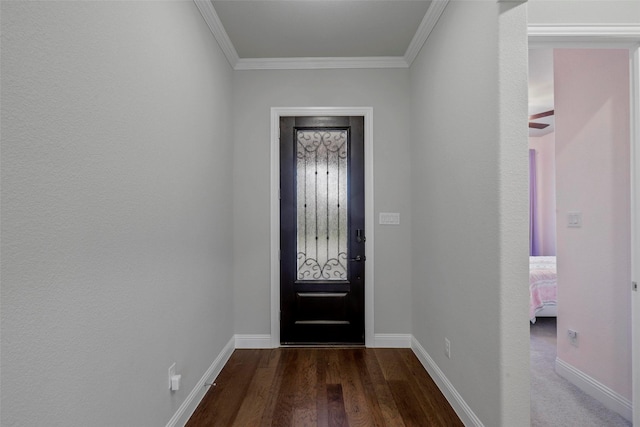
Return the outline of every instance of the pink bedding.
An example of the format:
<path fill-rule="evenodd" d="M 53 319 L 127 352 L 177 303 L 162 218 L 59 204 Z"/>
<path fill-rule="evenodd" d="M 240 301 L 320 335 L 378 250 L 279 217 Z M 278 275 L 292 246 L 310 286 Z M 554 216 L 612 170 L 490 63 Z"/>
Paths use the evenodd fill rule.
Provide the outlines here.
<path fill-rule="evenodd" d="M 530 300 L 530 319 L 533 324 L 536 320 L 536 313 L 547 306 L 555 306 L 557 303 L 557 281 L 556 256 L 545 256 L 543 257 L 530 257 L 530 272 L 529 276 Z"/>

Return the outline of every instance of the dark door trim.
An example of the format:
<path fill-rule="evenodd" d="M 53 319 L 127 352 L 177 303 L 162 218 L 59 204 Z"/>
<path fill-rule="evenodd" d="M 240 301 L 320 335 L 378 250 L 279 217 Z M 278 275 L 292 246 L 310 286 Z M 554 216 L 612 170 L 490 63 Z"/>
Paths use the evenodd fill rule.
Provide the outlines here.
<path fill-rule="evenodd" d="M 280 156 L 279 129 L 280 117 L 289 116 L 364 116 L 365 174 L 365 228 L 367 261 L 365 265 L 365 345 L 372 348 L 375 344 L 374 327 L 374 219 L 373 202 L 373 107 L 328 107 L 324 108 L 304 107 L 272 107 L 271 112 L 270 186 L 270 249 L 271 315 L 270 347 L 275 348 L 280 346 L 280 209 L 279 193 L 280 181 Z M 256 344 L 266 344 L 264 336 L 256 337 Z"/>

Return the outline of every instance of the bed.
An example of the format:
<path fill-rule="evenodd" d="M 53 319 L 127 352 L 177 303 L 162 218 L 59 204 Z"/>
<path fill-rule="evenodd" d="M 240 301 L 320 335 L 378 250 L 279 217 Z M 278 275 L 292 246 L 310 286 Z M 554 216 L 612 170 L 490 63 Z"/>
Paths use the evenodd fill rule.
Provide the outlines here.
<path fill-rule="evenodd" d="M 530 296 L 530 310 L 529 314 L 531 323 L 535 323 L 537 317 L 557 317 L 557 279 L 556 256 L 530 256 L 530 262 L 529 282 Z"/>

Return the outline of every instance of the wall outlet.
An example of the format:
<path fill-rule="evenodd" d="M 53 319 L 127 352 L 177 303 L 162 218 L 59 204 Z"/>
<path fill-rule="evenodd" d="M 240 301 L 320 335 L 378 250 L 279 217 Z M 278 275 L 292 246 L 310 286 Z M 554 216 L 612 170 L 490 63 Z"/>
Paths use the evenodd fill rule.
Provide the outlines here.
<path fill-rule="evenodd" d="M 448 338 L 445 338 L 445 354 L 447 358 L 451 358 L 451 347 L 450 342 Z"/>
<path fill-rule="evenodd" d="M 172 387 L 172 376 L 173 378 L 176 374 L 176 364 L 175 362 L 169 367 L 168 372 L 168 387 L 171 391 Z"/>
<path fill-rule="evenodd" d="M 578 347 L 578 341 L 577 332 L 573 330 L 569 329 L 567 334 L 569 338 L 571 345 Z"/>
<path fill-rule="evenodd" d="M 578 228 L 582 227 L 582 213 L 580 212 L 568 212 L 567 215 L 567 226 L 569 227 Z"/>

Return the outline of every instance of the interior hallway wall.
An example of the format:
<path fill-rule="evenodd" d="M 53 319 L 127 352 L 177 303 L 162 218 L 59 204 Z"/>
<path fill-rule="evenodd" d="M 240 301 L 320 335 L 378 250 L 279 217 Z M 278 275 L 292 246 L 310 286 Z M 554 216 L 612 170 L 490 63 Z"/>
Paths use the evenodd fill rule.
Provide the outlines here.
<path fill-rule="evenodd" d="M 481 422 L 487 426 L 529 426 L 529 337 L 527 321 L 528 232 L 527 60 L 526 5 L 506 2 L 451 1 L 411 69 L 412 243 L 413 266 L 412 311 L 413 334 Z M 445 357 L 445 337 L 451 342 L 451 358 Z"/>
<path fill-rule="evenodd" d="M 591 0 L 587 1 L 581 0 L 528 0 L 528 24 L 555 24 L 559 25 L 570 24 L 602 25 L 613 24 L 640 24 L 640 3 L 636 0 Z"/>
<path fill-rule="evenodd" d="M 232 238 L 231 101 L 232 72 L 193 1 L 131 2 L 2 1 L 1 104 L 2 123 L 1 292 L 1 425 L 8 426 L 159 426 L 167 423 L 233 335 Z M 168 391 L 168 367 L 175 361 L 183 380 L 179 392 Z"/>
<path fill-rule="evenodd" d="M 237 71 L 234 75 L 234 196 L 234 254 L 235 316 L 236 334 L 270 334 L 270 111 L 271 107 L 373 107 L 374 143 L 374 207 L 376 220 L 378 212 L 400 212 L 400 226 L 375 226 L 375 333 L 392 333 L 409 334 L 411 330 L 410 304 L 411 296 L 410 212 L 409 89 L 408 70 L 396 69 L 392 70 L 301 70 Z"/>

